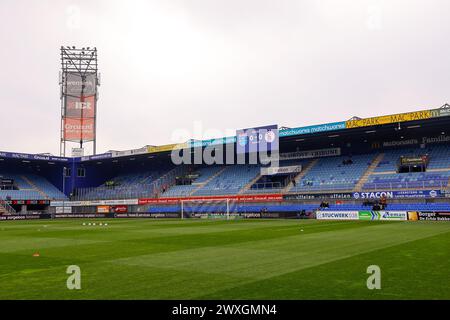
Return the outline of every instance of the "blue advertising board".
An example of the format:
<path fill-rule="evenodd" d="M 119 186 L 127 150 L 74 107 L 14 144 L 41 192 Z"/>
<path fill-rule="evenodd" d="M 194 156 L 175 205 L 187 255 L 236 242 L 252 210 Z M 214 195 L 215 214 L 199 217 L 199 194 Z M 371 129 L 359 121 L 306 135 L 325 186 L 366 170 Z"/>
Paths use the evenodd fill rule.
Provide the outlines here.
<path fill-rule="evenodd" d="M 379 199 L 384 196 L 389 199 L 404 198 L 436 198 L 443 197 L 444 193 L 440 190 L 404 190 L 400 191 L 379 191 L 357 192 L 353 193 L 353 199 Z"/>
<path fill-rule="evenodd" d="M 334 131 L 339 130 L 346 129 L 346 122 L 336 122 L 332 123 L 302 127 L 292 128 L 279 131 L 278 134 L 279 137 L 285 137 L 323 132 Z M 192 140 L 188 142 L 188 147 L 204 147 L 216 145 L 226 144 L 238 142 L 239 131 L 240 132 L 244 130 L 239 130 L 235 136 L 205 140 Z M 245 143 L 247 141 L 244 137 L 241 143 Z M 257 129 L 256 127 L 252 129 Z M 249 128 L 245 130 L 250 130 Z"/>
<path fill-rule="evenodd" d="M 95 155 L 87 156 L 79 158 L 75 158 L 77 162 L 90 161 L 95 160 L 99 160 L 108 159 L 112 158 L 112 153 L 103 153 L 105 154 L 101 154 Z"/>
<path fill-rule="evenodd" d="M 213 139 L 196 141 L 197 140 L 192 140 L 188 142 L 188 146 L 192 148 L 201 147 L 205 147 L 209 146 L 227 144 L 236 142 L 236 138 L 234 135 L 233 137 L 229 137 Z"/>
<path fill-rule="evenodd" d="M 4 152 L 0 151 L 0 158 L 18 159 L 21 160 L 36 160 L 45 161 L 64 162 L 68 162 L 72 159 L 70 158 L 60 157 L 49 155 L 42 155 L 36 154 L 38 155 L 20 153 L 8 152 Z"/>
<path fill-rule="evenodd" d="M 317 125 L 302 127 L 287 129 L 280 131 L 279 136 L 282 137 L 292 136 L 315 133 L 332 131 L 346 129 L 346 122 L 334 122 L 336 123 L 331 123 L 319 125 Z"/>

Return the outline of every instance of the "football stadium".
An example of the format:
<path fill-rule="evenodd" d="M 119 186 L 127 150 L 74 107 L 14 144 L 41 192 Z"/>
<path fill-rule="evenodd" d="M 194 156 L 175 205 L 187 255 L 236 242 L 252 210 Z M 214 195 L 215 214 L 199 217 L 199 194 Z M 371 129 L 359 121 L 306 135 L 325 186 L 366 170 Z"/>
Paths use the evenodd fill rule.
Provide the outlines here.
<path fill-rule="evenodd" d="M 450 300 L 450 106 L 442 96 L 440 104 L 398 113 L 372 109 L 366 117 L 352 116 L 338 106 L 330 107 L 329 112 L 339 116 L 339 121 L 305 122 L 299 114 L 295 125 L 285 126 L 281 110 L 269 109 L 271 123 L 261 123 L 258 112 L 245 118 L 245 128 L 236 123 L 233 134 L 200 139 L 193 136 L 185 140 L 162 144 L 150 141 L 136 149 L 131 137 L 128 149 L 99 148 L 97 143 L 105 138 L 96 131 L 104 114 L 111 112 L 100 98 L 99 87 L 109 80 L 107 74 L 102 77 L 102 57 L 114 53 L 91 47 L 65 45 L 51 49 L 58 52 L 59 86 L 59 105 L 50 106 L 59 122 L 59 154 L 27 152 L 23 145 L 0 151 L 0 300 L 139 300 L 200 301 L 399 300 Z M 277 315 L 276 305 L 255 305 L 251 303 L 215 314 Z M 13 130 L 2 130 L 1 140 L 7 141 L 17 134 L 40 136 L 41 132 L 16 122 Z M 185 309 L 181 304 L 170 311 L 172 315 L 206 317 L 207 309 Z M 4 129 L 12 120 L 4 103 L 1 119 Z M 128 140 L 134 128 L 114 128 Z M 158 106 L 147 112 L 152 121 L 158 121 Z M 134 112 L 122 109 L 114 117 L 130 117 Z M 161 120 L 171 131 L 179 129 L 168 119 Z M 206 126 L 220 127 L 221 114 Z M 121 95 L 120 90 L 113 90 L 113 95 Z M 57 83 L 43 83 L 57 88 Z"/>
<path fill-rule="evenodd" d="M 2 273 L 1 299 L 369 299 L 448 299 L 450 295 L 447 279 L 449 265 L 450 215 L 450 134 L 444 130 L 450 127 L 450 107 L 444 104 L 441 108 L 295 128 L 264 127 L 239 130 L 236 136 L 172 145 L 153 146 L 81 157 L 65 157 L 7 152 L 0 152 Z M 83 290 L 67 290 L 65 269 L 70 265 L 79 266 L 83 272 Z M 377 264 L 383 271 L 383 290 L 368 290 L 366 286 L 366 268 Z M 271 165 L 263 164 L 263 157 L 247 148 L 255 144 L 259 151 L 264 141 L 265 150 L 270 149 Z M 268 144 L 260 132 L 276 134 L 276 139 Z M 212 153 L 216 164 L 204 164 Z M 179 165 L 174 163 L 180 153 L 185 161 Z M 109 274 L 106 283 L 100 275 L 105 273 Z"/>

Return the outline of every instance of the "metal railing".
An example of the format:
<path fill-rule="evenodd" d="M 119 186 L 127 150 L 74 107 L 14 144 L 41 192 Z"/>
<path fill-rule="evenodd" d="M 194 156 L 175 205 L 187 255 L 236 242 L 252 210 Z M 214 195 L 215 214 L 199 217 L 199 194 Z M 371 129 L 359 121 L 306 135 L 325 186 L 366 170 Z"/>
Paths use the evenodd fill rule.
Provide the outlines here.
<path fill-rule="evenodd" d="M 71 195 L 71 200 L 76 201 L 107 200 L 133 199 L 142 198 L 148 198 L 157 196 L 157 192 L 154 188 L 154 185 L 150 184 L 137 184 L 132 187 L 111 186 L 113 187 L 100 186 L 102 187 L 83 188 L 75 189 L 72 196 Z"/>
<path fill-rule="evenodd" d="M 4 200 L 0 198 L 0 207 L 2 207 L 7 214 L 16 214 L 16 212 L 12 206 Z"/>
<path fill-rule="evenodd" d="M 371 190 L 378 191 L 392 191 L 404 189 L 425 190 L 436 189 L 443 190 L 448 188 L 448 179 L 443 180 L 439 180 L 408 182 L 402 182 L 380 183 L 365 183 L 361 189 L 361 191 L 367 191 Z"/>
<path fill-rule="evenodd" d="M 280 190 L 287 187 L 280 182 L 259 182 L 254 184 L 246 191 L 253 192 L 251 191 L 268 190 Z"/>
<path fill-rule="evenodd" d="M 192 190 L 181 190 L 177 192 L 165 192 L 176 183 L 176 177 L 183 174 L 181 166 L 171 171 L 162 177 L 149 184 L 136 184 L 132 186 L 123 187 L 119 186 L 76 189 L 71 199 L 76 201 L 85 200 L 114 200 L 127 199 L 150 198 L 178 197 L 201 196 L 218 196 L 235 195 L 239 193 L 242 188 L 220 189 L 205 189 L 203 188 L 192 194 Z M 439 190 L 443 194 L 447 191 L 450 196 L 450 190 L 448 184 L 448 180 L 435 180 L 433 181 L 382 183 L 367 183 L 359 190 L 355 190 L 356 184 L 343 183 L 317 184 L 306 185 L 298 184 L 288 193 L 313 194 L 321 193 L 328 194 L 333 194 L 359 192 L 383 192 L 409 190 Z M 272 193 L 270 194 L 282 193 L 285 187 L 279 182 L 269 182 L 265 183 L 256 183 L 243 194 Z"/>

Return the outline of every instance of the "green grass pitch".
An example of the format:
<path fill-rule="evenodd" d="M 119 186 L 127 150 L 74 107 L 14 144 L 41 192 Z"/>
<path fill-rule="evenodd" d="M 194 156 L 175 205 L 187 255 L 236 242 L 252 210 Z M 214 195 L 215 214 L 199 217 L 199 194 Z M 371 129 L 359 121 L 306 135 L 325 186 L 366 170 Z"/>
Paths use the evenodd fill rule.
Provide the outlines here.
<path fill-rule="evenodd" d="M 0 223 L 0 299 L 450 299 L 450 222 L 349 222 L 302 220 L 250 220 L 228 221 L 196 220 L 115 220 L 14 221 Z M 381 290 L 367 290 L 366 281 L 369 276 L 366 272 L 369 265 L 378 265 L 381 269 Z M 66 268 L 71 265 L 78 265 L 81 269 L 81 290 L 68 290 Z M 83 222 L 96 222 L 96 226 L 82 226 Z M 97 226 L 101 222 L 109 226 Z M 39 257 L 32 256 L 38 251 Z"/>

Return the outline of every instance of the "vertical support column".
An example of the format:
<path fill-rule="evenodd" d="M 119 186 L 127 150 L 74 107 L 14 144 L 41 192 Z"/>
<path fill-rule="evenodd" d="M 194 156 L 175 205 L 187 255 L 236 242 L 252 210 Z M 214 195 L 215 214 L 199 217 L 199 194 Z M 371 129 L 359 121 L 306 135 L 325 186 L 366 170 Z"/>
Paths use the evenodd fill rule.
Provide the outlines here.
<path fill-rule="evenodd" d="M 181 218 L 183 221 L 184 217 L 184 201 L 182 200 L 180 200 L 181 204 Z"/>

